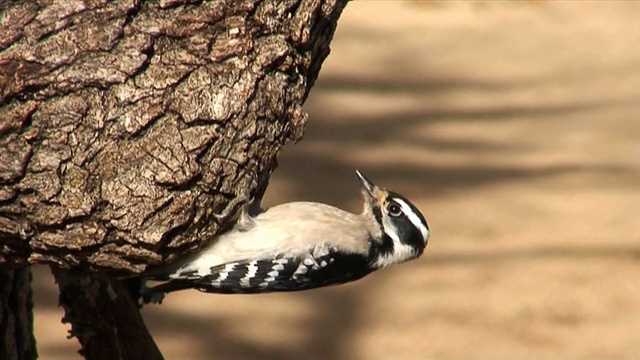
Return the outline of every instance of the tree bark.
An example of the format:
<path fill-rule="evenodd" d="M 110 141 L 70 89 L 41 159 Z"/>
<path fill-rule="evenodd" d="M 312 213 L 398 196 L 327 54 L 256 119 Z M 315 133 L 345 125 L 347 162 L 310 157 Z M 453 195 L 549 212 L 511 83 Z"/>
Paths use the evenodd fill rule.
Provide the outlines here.
<path fill-rule="evenodd" d="M 138 310 L 137 303 L 130 296 L 129 289 L 122 280 L 114 279 L 99 275 L 56 268 L 52 268 L 60 291 L 60 303 L 65 311 L 64 322 L 72 324 L 70 334 L 78 339 L 81 346 L 80 353 L 88 359 L 105 360 L 121 359 L 126 360 L 136 360 L 140 359 L 159 360 L 163 359 L 162 355 L 148 331 Z"/>
<path fill-rule="evenodd" d="M 195 247 L 214 235 L 220 226 L 211 214 L 221 212 L 230 199 L 253 191 L 268 180 L 282 145 L 301 139 L 307 118 L 301 107 L 329 50 L 328 45 L 344 3 L 337 0 L 293 0 L 277 2 L 254 0 L 203 1 L 181 0 L 56 1 L 48 2 L 0 0 L 3 30 L 0 35 L 0 237 L 3 245 L 0 263 L 14 265 L 45 263 L 67 268 L 137 273 Z"/>
<path fill-rule="evenodd" d="M 152 266 L 162 264 L 202 245 L 218 232 L 222 224 L 212 215 L 223 212 L 231 199 L 248 194 L 260 198 L 276 165 L 276 158 L 283 145 L 301 139 L 308 117 L 301 108 L 319 72 L 345 0 L 216 0 L 212 1 L 190 0 L 78 0 L 18 1 L 0 0 L 0 221 L 0 270 L 38 263 L 52 264 L 61 290 L 61 302 L 87 357 L 97 358 L 101 340 L 113 347 L 113 358 L 135 358 L 137 345 L 153 358 L 161 358 L 140 320 L 128 329 L 119 315 L 138 316 L 134 301 L 124 293 L 123 284 L 113 276 L 137 274 Z M 97 313 L 111 322 L 93 324 L 85 321 Z"/>
<path fill-rule="evenodd" d="M 28 360 L 37 358 L 35 339 L 33 336 L 32 293 L 30 284 L 31 282 L 31 274 L 29 266 L 16 270 L 12 270 L 0 271 L 0 331 L 2 332 L 0 336 L 0 359 L 7 360 Z"/>

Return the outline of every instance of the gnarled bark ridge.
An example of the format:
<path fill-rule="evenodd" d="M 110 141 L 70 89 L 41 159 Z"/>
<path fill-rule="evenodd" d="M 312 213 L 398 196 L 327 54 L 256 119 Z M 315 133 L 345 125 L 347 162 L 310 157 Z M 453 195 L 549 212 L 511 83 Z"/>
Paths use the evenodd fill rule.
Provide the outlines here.
<path fill-rule="evenodd" d="M 0 264 L 23 265 L 42 262 L 62 267 L 138 272 L 197 245 L 214 235 L 220 226 L 211 215 L 222 211 L 229 200 L 243 193 L 251 193 L 266 180 L 284 143 L 301 139 L 307 118 L 301 107 L 329 50 L 328 45 L 343 4 L 335 0 L 259 1 L 193 1 L 183 0 L 147 1 L 122 0 L 118 1 L 1 1 L 3 30 L 0 36 L 0 237 L 3 245 Z"/>

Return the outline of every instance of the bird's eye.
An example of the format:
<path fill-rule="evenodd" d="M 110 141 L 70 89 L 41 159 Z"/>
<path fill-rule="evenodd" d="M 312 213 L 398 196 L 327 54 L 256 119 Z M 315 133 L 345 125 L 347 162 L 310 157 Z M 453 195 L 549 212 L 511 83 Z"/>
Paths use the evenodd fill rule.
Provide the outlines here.
<path fill-rule="evenodd" d="M 400 205 L 394 202 L 392 202 L 387 205 L 387 210 L 389 214 L 390 215 L 394 217 L 398 217 L 402 215 L 402 211 Z"/>

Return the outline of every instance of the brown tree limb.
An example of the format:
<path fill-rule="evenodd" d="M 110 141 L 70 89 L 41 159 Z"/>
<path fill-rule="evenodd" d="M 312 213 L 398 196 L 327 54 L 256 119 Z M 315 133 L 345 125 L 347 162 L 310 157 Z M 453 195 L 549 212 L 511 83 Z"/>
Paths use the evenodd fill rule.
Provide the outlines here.
<path fill-rule="evenodd" d="M 140 314 L 137 302 L 132 299 L 129 288 L 124 281 L 105 277 L 97 274 L 91 274 L 53 268 L 53 272 L 60 291 L 60 304 L 65 310 L 63 322 L 71 324 L 70 335 L 76 337 L 79 341 L 81 346 L 80 353 L 88 359 L 103 360 L 112 360 L 116 359 L 129 360 L 160 360 L 164 358 L 148 331 Z"/>
<path fill-rule="evenodd" d="M 0 332 L 0 359 L 7 360 L 28 360 L 35 359 L 37 355 L 35 339 L 33 336 L 33 326 L 31 278 L 31 274 L 29 266 L 20 269 L 12 270 L 0 271 Z"/>
<path fill-rule="evenodd" d="M 0 34 L 0 238 L 4 247 L 0 254 L 0 266 L 43 263 L 64 267 L 137 273 L 199 246 L 217 232 L 220 226 L 212 214 L 222 211 L 231 198 L 250 192 L 267 182 L 283 144 L 301 139 L 307 118 L 301 107 L 329 50 L 328 45 L 344 3 L 337 0 L 292 0 L 276 2 L 256 0 L 200 1 L 182 0 L 146 1 L 128 0 L 104 1 L 45 2 L 0 0 L 3 30 Z"/>

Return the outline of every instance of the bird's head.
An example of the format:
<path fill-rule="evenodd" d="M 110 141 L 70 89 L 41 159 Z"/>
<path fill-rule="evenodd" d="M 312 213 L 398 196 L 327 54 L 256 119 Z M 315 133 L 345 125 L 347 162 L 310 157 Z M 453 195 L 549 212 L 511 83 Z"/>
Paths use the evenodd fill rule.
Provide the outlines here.
<path fill-rule="evenodd" d="M 410 201 L 400 194 L 376 186 L 360 172 L 355 171 L 362 185 L 362 192 L 365 200 L 364 209 L 362 216 L 374 227 L 371 232 L 372 242 L 371 262 L 374 267 L 380 268 L 418 258 L 423 252 L 428 242 L 430 231 L 427 223 L 423 215 Z"/>

